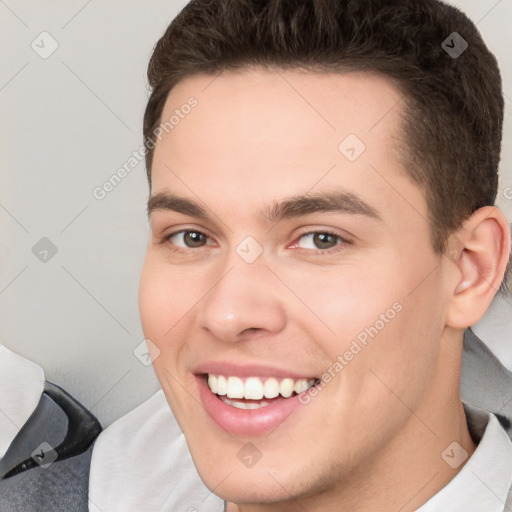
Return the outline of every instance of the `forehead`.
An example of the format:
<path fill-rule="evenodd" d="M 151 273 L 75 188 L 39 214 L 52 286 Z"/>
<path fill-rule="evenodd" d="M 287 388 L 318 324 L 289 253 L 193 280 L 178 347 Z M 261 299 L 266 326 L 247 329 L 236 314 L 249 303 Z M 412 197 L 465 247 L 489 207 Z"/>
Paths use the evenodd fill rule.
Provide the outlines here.
<path fill-rule="evenodd" d="M 187 121 L 173 127 L 171 134 L 177 146 L 181 138 L 187 138 L 187 148 L 201 150 L 198 155 L 227 146 L 249 155 L 261 140 L 265 139 L 267 150 L 273 149 L 269 144 L 273 139 L 281 154 L 298 143 L 317 147 L 321 144 L 324 148 L 337 150 L 339 142 L 348 134 L 355 133 L 366 145 L 379 143 L 400 130 L 401 95 L 388 79 L 378 74 L 352 71 L 344 73 L 316 73 L 301 70 L 267 70 L 260 68 L 250 68 L 237 71 L 224 72 L 216 76 L 199 75 L 187 78 L 178 83 L 170 92 L 162 116 L 162 123 L 176 115 L 193 96 L 198 102 Z M 195 136 L 193 141 L 188 136 L 192 130 Z"/>
<path fill-rule="evenodd" d="M 419 190 L 408 178 L 401 165 L 398 150 L 401 137 L 403 100 L 398 89 L 385 77 L 368 72 L 318 73 L 309 71 L 252 68 L 220 73 L 216 76 L 197 75 L 182 80 L 170 92 L 161 119 L 162 124 L 173 117 L 178 120 L 156 145 L 152 176 L 154 194 L 168 189 L 189 196 L 191 185 L 195 193 L 207 198 L 214 191 L 229 194 L 231 201 L 238 197 L 245 205 L 257 204 L 274 194 L 276 200 L 283 196 L 342 186 L 382 202 L 396 203 L 398 195 L 413 195 L 409 200 L 422 203 L 423 197 Z M 192 97 L 195 102 L 194 109 L 184 108 Z"/>

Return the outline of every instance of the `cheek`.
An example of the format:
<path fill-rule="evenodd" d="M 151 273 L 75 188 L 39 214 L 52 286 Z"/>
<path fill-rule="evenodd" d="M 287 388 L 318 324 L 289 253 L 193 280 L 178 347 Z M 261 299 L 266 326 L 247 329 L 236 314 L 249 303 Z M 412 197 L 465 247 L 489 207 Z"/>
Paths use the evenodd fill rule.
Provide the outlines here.
<path fill-rule="evenodd" d="M 162 344 L 165 339 L 170 339 L 179 325 L 186 322 L 187 314 L 201 295 L 200 282 L 190 273 L 185 275 L 177 269 L 159 261 L 148 252 L 140 278 L 139 293 L 139 307 L 142 326 L 145 335 L 157 344 Z"/>
<path fill-rule="evenodd" d="M 188 385 L 185 381 L 185 377 L 180 370 L 180 358 L 186 343 L 186 333 L 189 329 L 187 314 L 197 299 L 199 293 L 197 289 L 198 283 L 191 283 L 189 278 L 185 279 L 176 269 L 161 261 L 156 257 L 149 250 L 142 270 L 139 287 L 139 307 L 142 326 L 145 338 L 151 340 L 159 354 L 153 361 L 153 368 L 169 403 L 174 410 L 186 409 L 185 404 L 181 403 L 179 393 L 176 393 L 175 384 L 179 382 L 178 390 Z"/>
<path fill-rule="evenodd" d="M 435 367 L 443 323 L 443 316 L 435 273 L 417 290 L 413 291 L 418 284 L 421 269 L 416 271 L 382 260 L 379 266 L 352 266 L 335 275 L 327 272 L 308 279 L 308 286 L 296 281 L 293 286 L 301 292 L 301 298 L 311 311 L 306 315 L 294 314 L 297 321 L 302 323 L 302 329 L 311 332 L 330 360 L 331 366 L 324 370 L 336 375 L 344 375 L 336 381 L 342 385 L 349 401 L 349 397 L 366 396 L 365 402 L 373 406 L 388 395 L 386 384 L 401 395 L 409 396 L 413 402 L 419 397 Z M 418 383 L 414 390 L 410 388 L 410 382 Z"/>
<path fill-rule="evenodd" d="M 303 272 L 290 272 L 284 277 L 292 290 L 297 290 L 301 305 L 290 296 L 290 303 L 297 302 L 295 317 L 298 321 L 307 321 L 319 339 L 332 340 L 335 349 L 343 348 L 345 343 L 358 337 L 364 339 L 365 329 L 375 327 L 380 331 L 397 317 L 403 297 L 399 283 L 389 284 L 388 274 L 393 274 L 394 270 L 383 265 L 379 269 L 364 262 L 344 266 L 337 269 L 331 268 L 320 270 L 311 270 L 306 280 Z M 301 307 L 302 313 L 298 314 Z"/>

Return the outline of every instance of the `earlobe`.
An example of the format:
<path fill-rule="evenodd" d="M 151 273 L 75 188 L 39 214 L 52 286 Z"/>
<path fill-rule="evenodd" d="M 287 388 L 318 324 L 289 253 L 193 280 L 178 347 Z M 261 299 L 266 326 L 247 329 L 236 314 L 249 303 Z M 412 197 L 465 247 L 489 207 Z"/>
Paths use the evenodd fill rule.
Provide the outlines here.
<path fill-rule="evenodd" d="M 476 323 L 482 317 L 492 301 L 500 286 L 504 277 L 510 253 L 510 233 L 507 221 L 501 212 L 493 207 L 485 207 L 478 210 L 465 222 L 463 226 L 453 237 L 459 247 L 457 257 L 451 259 L 452 270 L 457 274 L 457 283 L 449 300 L 447 314 L 447 325 L 454 328 L 464 329 Z"/>

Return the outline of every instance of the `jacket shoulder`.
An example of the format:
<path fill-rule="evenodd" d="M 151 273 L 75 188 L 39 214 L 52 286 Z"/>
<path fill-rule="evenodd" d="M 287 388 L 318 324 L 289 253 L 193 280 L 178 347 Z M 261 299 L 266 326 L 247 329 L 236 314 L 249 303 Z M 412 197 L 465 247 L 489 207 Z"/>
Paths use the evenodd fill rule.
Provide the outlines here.
<path fill-rule="evenodd" d="M 93 446 L 102 428 L 96 417 L 61 388 L 47 381 L 37 407 L 11 443 L 0 463 L 0 510 L 7 512 L 21 511 L 28 512 L 66 512 L 70 510 L 82 512 L 88 511 L 88 490 L 90 466 Z"/>

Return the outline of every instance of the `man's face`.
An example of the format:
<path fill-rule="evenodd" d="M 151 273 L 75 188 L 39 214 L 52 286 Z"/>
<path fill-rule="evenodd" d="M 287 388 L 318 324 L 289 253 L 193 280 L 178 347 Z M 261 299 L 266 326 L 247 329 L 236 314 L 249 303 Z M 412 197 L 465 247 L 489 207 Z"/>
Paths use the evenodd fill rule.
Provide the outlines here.
<path fill-rule="evenodd" d="M 359 472 L 394 464 L 385 457 L 404 440 L 422 442 L 423 434 L 413 435 L 415 429 L 425 429 L 415 417 L 432 407 L 440 341 L 443 334 L 446 291 L 445 262 L 433 253 L 429 236 L 427 207 L 422 191 L 407 177 L 398 157 L 402 105 L 398 91 L 382 77 L 361 73 L 319 75 L 309 72 L 252 70 L 223 73 L 216 78 L 201 76 L 184 79 L 170 92 L 161 122 L 165 122 L 178 110 L 188 112 L 156 146 L 152 174 L 151 236 L 140 285 L 140 305 L 144 334 L 161 351 L 154 364 L 159 381 L 183 432 L 200 475 L 214 493 L 235 502 L 270 502 L 329 492 Z M 181 109 L 192 96 L 198 101 L 194 109 Z M 317 379 L 317 388 L 296 394 Z M 208 373 L 211 381 L 218 395 L 207 386 Z M 257 400 L 265 390 L 269 398 Z"/>

